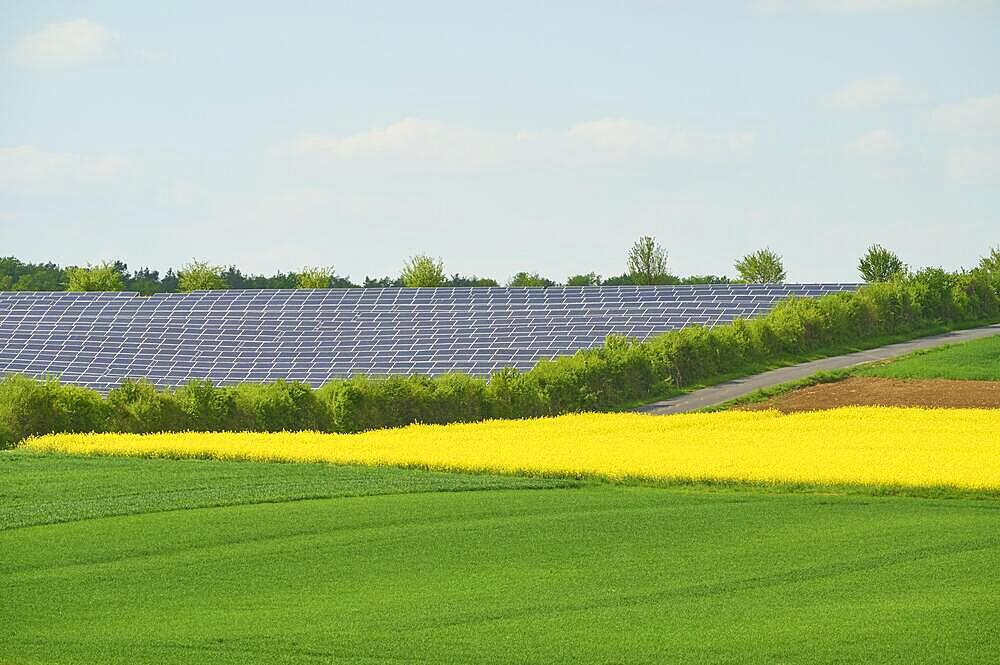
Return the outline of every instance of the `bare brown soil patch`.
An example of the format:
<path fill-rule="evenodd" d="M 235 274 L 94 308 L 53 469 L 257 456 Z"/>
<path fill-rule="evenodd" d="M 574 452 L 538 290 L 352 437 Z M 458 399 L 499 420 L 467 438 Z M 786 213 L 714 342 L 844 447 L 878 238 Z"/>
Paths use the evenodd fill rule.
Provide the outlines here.
<path fill-rule="evenodd" d="M 784 412 L 795 412 L 828 409 L 846 406 L 892 406 L 948 408 L 1000 408 L 1000 382 L 935 379 L 931 380 L 905 380 L 871 377 L 851 377 L 841 381 L 802 388 L 744 408 L 753 410 L 774 409 Z"/>

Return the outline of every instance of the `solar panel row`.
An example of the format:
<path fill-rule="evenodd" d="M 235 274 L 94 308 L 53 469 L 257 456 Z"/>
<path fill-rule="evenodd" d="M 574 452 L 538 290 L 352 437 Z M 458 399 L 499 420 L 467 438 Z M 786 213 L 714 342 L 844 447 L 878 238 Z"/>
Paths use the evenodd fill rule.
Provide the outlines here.
<path fill-rule="evenodd" d="M 57 375 L 65 382 L 87 385 L 105 393 L 126 378 L 147 378 L 160 387 L 173 387 L 195 378 L 208 378 L 220 384 L 288 379 L 320 385 L 332 378 L 361 374 L 439 374 L 455 370 L 483 376 L 508 365 L 526 371 L 539 360 L 602 344 L 609 333 L 641 338 L 694 324 L 711 326 L 763 314 L 788 295 L 814 296 L 857 289 L 856 284 L 815 284 L 811 285 L 722 285 L 627 287 L 363 289 L 215 291 L 142 297 L 129 293 L 0 292 L 0 374 Z"/>

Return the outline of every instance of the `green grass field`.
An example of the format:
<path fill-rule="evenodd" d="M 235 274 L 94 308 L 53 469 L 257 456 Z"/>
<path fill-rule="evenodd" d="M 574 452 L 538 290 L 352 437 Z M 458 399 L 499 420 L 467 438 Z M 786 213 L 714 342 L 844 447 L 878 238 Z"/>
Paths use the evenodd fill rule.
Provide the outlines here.
<path fill-rule="evenodd" d="M 951 379 L 1000 381 L 1000 335 L 987 338 L 915 353 L 893 361 L 865 367 L 856 371 L 855 375 L 907 379 L 932 379 L 936 378 Z"/>
<path fill-rule="evenodd" d="M 5 453 L 0 455 L 2 518 L 0 529 L 0 663 L 854 663 L 984 663 L 1000 652 L 1000 501 L 966 499 L 930 499 L 681 487 L 645 487 L 352 467 L 48 456 Z"/>

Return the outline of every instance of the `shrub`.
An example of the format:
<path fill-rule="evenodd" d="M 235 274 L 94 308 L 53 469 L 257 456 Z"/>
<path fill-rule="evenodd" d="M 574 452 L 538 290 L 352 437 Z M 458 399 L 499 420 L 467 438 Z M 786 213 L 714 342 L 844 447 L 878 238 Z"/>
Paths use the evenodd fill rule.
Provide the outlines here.
<path fill-rule="evenodd" d="M 330 287 L 335 277 L 335 270 L 331 267 L 306 267 L 297 275 L 296 282 L 296 287 L 303 289 L 322 289 Z"/>
<path fill-rule="evenodd" d="M 996 318 L 1000 313 L 1000 283 L 994 283 L 994 276 L 987 272 L 980 269 L 976 269 L 972 271 L 960 273 L 956 275 L 952 288 L 951 300 L 960 318 L 970 321 Z"/>
<path fill-rule="evenodd" d="M 446 280 L 443 263 L 440 259 L 435 260 L 425 255 L 418 255 L 411 258 L 403 267 L 401 278 L 405 287 L 440 287 Z"/>
<path fill-rule="evenodd" d="M 218 290 L 230 288 L 223 275 L 223 267 L 212 265 L 203 261 L 193 260 L 178 271 L 178 289 L 184 293 L 199 290 Z"/>
<path fill-rule="evenodd" d="M 566 282 L 566 286 L 596 286 L 601 284 L 601 276 L 592 272 L 587 274 L 575 275 L 568 278 Z"/>
<path fill-rule="evenodd" d="M 147 381 L 126 381 L 103 401 L 96 391 L 13 375 L 0 381 L 0 446 L 10 445 L 32 434 L 66 431 L 98 431 L 141 432 L 197 430 L 309 430 L 351 432 L 410 424 L 473 421 L 485 418 L 525 418 L 576 411 L 613 409 L 723 375 L 749 372 L 759 366 L 832 345 L 918 331 L 936 325 L 1000 319 L 1000 283 L 995 272 L 981 266 L 969 272 L 949 273 L 935 267 L 866 286 L 853 293 L 838 293 L 812 299 L 792 298 L 782 301 L 768 315 L 712 328 L 694 326 L 658 335 L 641 342 L 610 335 L 603 346 L 540 362 L 526 373 L 510 368 L 494 372 L 488 382 L 468 375 L 364 377 L 333 381 L 315 391 L 305 384 L 292 382 L 216 387 L 207 381 L 193 381 L 175 391 L 158 391 Z"/>
<path fill-rule="evenodd" d="M 255 415 L 242 408 L 233 389 L 216 387 L 210 380 L 193 380 L 178 389 L 173 395 L 177 407 L 183 416 L 185 428 L 209 431 L 244 431 L 252 429 L 256 423 Z"/>
<path fill-rule="evenodd" d="M 979 263 L 974 272 L 985 282 L 994 293 L 1000 295 L 1000 247 L 992 247 L 989 255 L 981 258 Z"/>
<path fill-rule="evenodd" d="M 330 427 L 330 417 L 326 407 L 309 384 L 279 380 L 271 383 L 261 384 L 240 384 L 229 389 L 235 394 L 235 411 L 241 412 L 240 418 L 246 417 L 249 430 L 269 432 L 307 430 L 328 431 Z"/>
<path fill-rule="evenodd" d="M 124 278 L 114 264 L 104 263 L 98 266 L 76 267 L 67 269 L 68 283 L 67 290 L 80 292 L 91 291 L 122 291 L 124 287 Z"/>
<path fill-rule="evenodd" d="M 911 282 L 913 286 L 915 299 L 921 314 L 926 320 L 939 321 L 954 318 L 956 311 L 952 297 L 952 288 L 955 284 L 956 276 L 940 268 L 933 268 L 929 267 L 919 271 L 913 275 Z"/>
<path fill-rule="evenodd" d="M 371 378 L 364 375 L 326 385 L 320 391 L 321 396 L 326 402 L 333 430 L 341 432 L 354 432 L 385 427 L 395 427 L 417 422 L 422 405 L 429 401 L 432 391 L 430 378 L 418 376 L 399 376 Z"/>
<path fill-rule="evenodd" d="M 549 410 L 545 394 L 534 379 L 514 368 L 504 368 L 493 372 L 485 389 L 489 418 L 514 418 L 537 417 L 548 414 Z"/>
<path fill-rule="evenodd" d="M 629 250 L 627 261 L 628 271 L 633 284 L 648 285 L 663 284 L 668 275 L 667 266 L 667 252 L 650 236 L 643 236 L 638 239 Z"/>
<path fill-rule="evenodd" d="M 626 274 L 611 276 L 603 280 L 601 284 L 605 286 L 628 286 L 635 285 L 632 275 Z"/>
<path fill-rule="evenodd" d="M 166 391 L 158 391 L 153 384 L 145 380 L 125 380 L 119 387 L 110 391 L 107 400 L 109 410 L 107 427 L 109 431 L 140 433 L 179 431 L 190 429 L 188 420 L 173 393 Z"/>
<path fill-rule="evenodd" d="M 495 287 L 499 286 L 498 282 L 491 278 L 483 277 L 479 277 L 475 275 L 465 276 L 455 273 L 441 285 L 448 287 Z"/>
<path fill-rule="evenodd" d="M 713 284 L 727 284 L 732 282 L 727 276 L 707 275 L 691 275 L 678 280 L 679 284 L 690 285 Z"/>
<path fill-rule="evenodd" d="M 508 282 L 508 287 L 547 287 L 554 286 L 555 282 L 536 273 L 520 272 L 514 275 Z"/>
<path fill-rule="evenodd" d="M 763 284 L 784 282 L 786 276 L 781 257 L 767 247 L 745 256 L 736 263 L 735 267 L 742 281 L 749 283 Z"/>
<path fill-rule="evenodd" d="M 421 415 L 421 422 L 432 423 L 465 422 L 473 422 L 485 419 L 489 414 L 486 397 L 486 380 L 459 373 L 449 373 L 438 377 L 431 382 L 433 389 L 429 406 Z"/>
<path fill-rule="evenodd" d="M 55 432 L 81 432 L 104 431 L 106 417 L 106 407 L 98 393 L 88 388 L 71 385 L 63 385 L 54 379 L 39 380 L 15 374 L 0 379 L 0 448 L 10 447 L 29 436 Z"/>
<path fill-rule="evenodd" d="M 989 273 L 993 273 L 1000 274 L 1000 246 L 995 247 L 991 247 L 988 255 L 981 258 L 979 263 L 978 268 Z"/>
<path fill-rule="evenodd" d="M 414 423 L 472 422 L 488 417 L 485 380 L 461 374 L 447 374 L 435 379 L 419 375 L 370 378 L 364 375 L 330 383 L 319 390 L 321 400 L 327 405 L 332 429 L 339 432 L 353 432 L 386 427 L 396 427 Z"/>
<path fill-rule="evenodd" d="M 903 275 L 906 271 L 906 267 L 897 255 L 878 244 L 874 244 L 868 248 L 864 256 L 860 259 L 858 269 L 864 281 L 869 283 L 889 281 L 895 277 Z"/>

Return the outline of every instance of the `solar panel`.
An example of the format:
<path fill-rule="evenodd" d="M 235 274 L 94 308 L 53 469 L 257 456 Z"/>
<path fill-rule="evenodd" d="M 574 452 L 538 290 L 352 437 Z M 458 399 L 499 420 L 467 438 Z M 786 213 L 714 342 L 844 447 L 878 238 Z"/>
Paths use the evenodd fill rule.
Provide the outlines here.
<path fill-rule="evenodd" d="M 15 372 L 36 376 L 60 375 L 64 382 L 83 384 L 105 392 L 125 378 L 148 378 L 159 387 L 175 387 L 193 379 L 211 378 L 223 384 L 288 378 L 319 385 L 332 378 L 361 374 L 440 374 L 456 370 L 483 377 L 505 365 L 527 371 L 538 361 L 602 344 L 609 333 L 640 339 L 693 324 L 712 326 L 768 312 L 777 301 L 790 295 L 811 296 L 856 290 L 858 284 L 790 284 L 772 285 L 615 286 L 601 287 L 275 290 L 211 291 L 141 297 L 134 293 L 0 292 L 0 375 Z"/>

